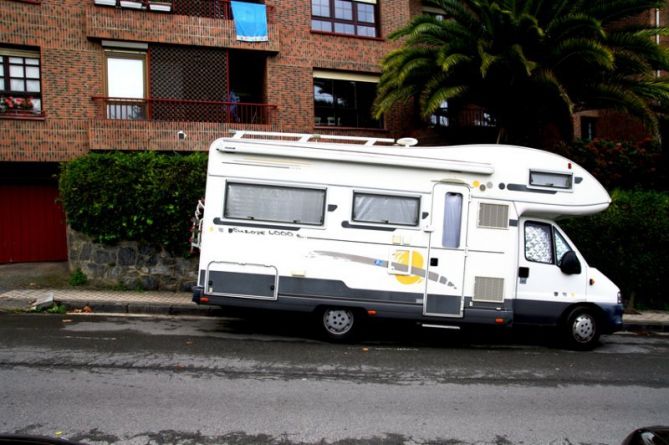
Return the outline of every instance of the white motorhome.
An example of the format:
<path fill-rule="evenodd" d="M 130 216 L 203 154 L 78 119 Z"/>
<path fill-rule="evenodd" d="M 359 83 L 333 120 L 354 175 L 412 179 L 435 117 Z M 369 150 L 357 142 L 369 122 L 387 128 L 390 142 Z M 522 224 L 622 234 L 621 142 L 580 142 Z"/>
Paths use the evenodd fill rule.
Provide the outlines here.
<path fill-rule="evenodd" d="M 592 214 L 607 209 L 611 199 L 599 182 L 580 166 L 556 154 L 518 146 L 480 145 L 417 148 L 413 139 L 400 140 L 243 131 L 237 131 L 230 137 L 218 138 L 210 147 L 204 214 L 197 243 L 201 250 L 199 280 L 192 300 L 199 304 L 315 312 L 330 338 L 347 339 L 366 316 L 416 320 L 424 326 L 458 329 L 466 324 L 507 326 L 527 324 L 559 326 L 572 346 L 584 349 L 594 347 L 600 334 L 622 329 L 622 308 L 619 289 L 599 271 L 591 267 L 555 221 L 563 216 Z"/>

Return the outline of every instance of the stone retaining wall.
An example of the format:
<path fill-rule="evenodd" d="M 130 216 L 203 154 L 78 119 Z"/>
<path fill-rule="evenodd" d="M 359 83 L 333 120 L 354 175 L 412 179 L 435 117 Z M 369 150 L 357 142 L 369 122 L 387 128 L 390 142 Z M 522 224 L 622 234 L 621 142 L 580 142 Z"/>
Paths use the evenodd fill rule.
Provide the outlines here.
<path fill-rule="evenodd" d="M 175 257 L 164 250 L 140 244 L 136 242 L 122 242 L 116 245 L 110 246 L 95 243 L 87 236 L 68 228 L 69 263 L 71 272 L 79 268 L 85 273 L 90 283 L 108 286 L 115 286 L 132 289 L 188 291 L 197 283 L 198 257 L 187 258 Z"/>

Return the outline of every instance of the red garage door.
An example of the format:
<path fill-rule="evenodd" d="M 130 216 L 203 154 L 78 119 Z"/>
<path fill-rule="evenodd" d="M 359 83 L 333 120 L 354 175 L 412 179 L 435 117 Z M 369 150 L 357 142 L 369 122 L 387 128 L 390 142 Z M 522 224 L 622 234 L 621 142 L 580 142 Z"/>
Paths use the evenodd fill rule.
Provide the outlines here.
<path fill-rule="evenodd" d="M 44 185 L 27 186 L 21 185 L 0 185 L 0 263 L 54 261 L 67 261 L 66 225 L 64 213 L 61 206 L 56 203 L 58 189 L 54 186 Z"/>

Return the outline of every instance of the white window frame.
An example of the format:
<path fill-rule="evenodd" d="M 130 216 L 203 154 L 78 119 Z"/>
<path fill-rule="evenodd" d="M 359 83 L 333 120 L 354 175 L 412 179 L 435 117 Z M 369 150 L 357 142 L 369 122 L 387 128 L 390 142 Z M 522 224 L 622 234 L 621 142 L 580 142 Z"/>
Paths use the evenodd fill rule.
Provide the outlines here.
<path fill-rule="evenodd" d="M 309 227 L 310 228 L 325 228 L 327 209 L 327 188 L 317 186 L 299 185 L 280 183 L 275 183 L 243 181 L 232 180 L 234 181 L 226 181 L 225 188 L 225 195 L 223 201 L 222 215 L 225 220 L 232 221 L 243 221 L 247 223 L 257 223 L 281 226 Z M 317 192 L 321 192 L 323 197 L 323 204 L 321 208 L 321 223 L 296 222 L 296 220 L 289 221 L 289 220 L 270 219 L 229 216 L 228 211 L 228 190 L 231 185 L 235 185 L 281 189 L 304 190 Z"/>
<path fill-rule="evenodd" d="M 378 191 L 354 190 L 351 196 L 351 223 L 357 224 L 377 226 L 380 227 L 393 227 L 414 229 L 418 229 L 420 225 L 422 202 L 421 195 L 416 195 L 396 193 L 391 193 Z M 378 196 L 382 198 L 405 199 L 417 201 L 416 218 L 416 224 L 404 224 L 393 222 L 389 222 L 371 221 L 356 219 L 356 209 L 355 202 L 356 195 Z"/>
<path fill-rule="evenodd" d="M 574 186 L 574 177 L 573 172 L 558 171 L 554 170 L 550 170 L 536 169 L 530 168 L 528 175 L 528 188 L 543 190 L 548 190 L 562 192 L 573 192 Z M 538 185 L 532 184 L 532 174 L 537 173 L 535 174 L 561 175 L 559 176 L 569 177 L 570 181 L 569 187 L 552 186 L 544 185 Z"/>

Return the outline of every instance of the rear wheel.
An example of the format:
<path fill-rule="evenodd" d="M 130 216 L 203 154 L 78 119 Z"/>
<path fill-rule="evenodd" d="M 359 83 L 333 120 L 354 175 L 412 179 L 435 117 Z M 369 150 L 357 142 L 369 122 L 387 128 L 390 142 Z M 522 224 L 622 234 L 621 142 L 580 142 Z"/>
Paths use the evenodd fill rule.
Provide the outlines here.
<path fill-rule="evenodd" d="M 336 341 L 347 341 L 352 339 L 358 329 L 360 322 L 360 318 L 353 310 L 344 308 L 327 308 L 322 311 L 321 323 L 327 337 Z"/>
<path fill-rule="evenodd" d="M 600 335 L 600 330 L 597 318 L 591 309 L 584 308 L 575 308 L 566 319 L 566 323 L 564 327 L 565 339 L 569 347 L 578 350 L 591 350 L 597 345 Z"/>

